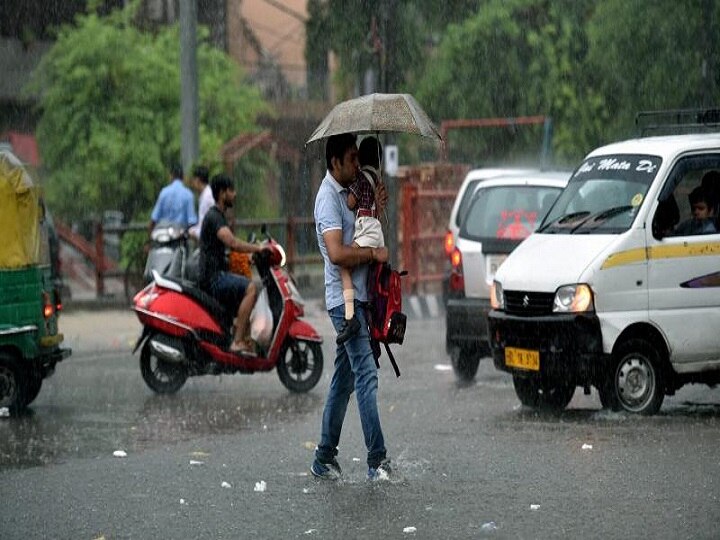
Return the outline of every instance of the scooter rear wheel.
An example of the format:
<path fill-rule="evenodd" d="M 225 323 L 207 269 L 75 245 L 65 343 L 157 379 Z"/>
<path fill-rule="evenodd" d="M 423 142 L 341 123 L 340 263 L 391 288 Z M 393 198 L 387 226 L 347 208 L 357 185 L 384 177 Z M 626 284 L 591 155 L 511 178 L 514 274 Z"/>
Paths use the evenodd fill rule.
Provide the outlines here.
<path fill-rule="evenodd" d="M 157 393 L 162 394 L 172 394 L 178 391 L 185 383 L 188 377 L 187 367 L 183 364 L 168 362 L 157 356 L 152 349 L 148 338 L 142 348 L 140 359 L 140 366 L 143 379 L 150 388 Z"/>
<path fill-rule="evenodd" d="M 278 376 L 283 385 L 292 392 L 301 393 L 307 392 L 315 386 L 321 377 L 323 369 L 323 355 L 320 343 L 296 340 L 288 337 L 283 344 L 277 366 Z"/>

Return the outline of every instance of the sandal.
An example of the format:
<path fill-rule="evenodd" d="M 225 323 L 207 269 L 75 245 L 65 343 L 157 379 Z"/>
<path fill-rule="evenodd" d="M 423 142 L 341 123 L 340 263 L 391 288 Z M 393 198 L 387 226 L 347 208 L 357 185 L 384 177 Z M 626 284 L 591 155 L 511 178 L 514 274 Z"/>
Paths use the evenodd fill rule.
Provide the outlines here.
<path fill-rule="evenodd" d="M 257 356 L 254 342 L 248 340 L 244 340 L 238 343 L 233 341 L 229 348 L 229 352 L 243 356 Z"/>

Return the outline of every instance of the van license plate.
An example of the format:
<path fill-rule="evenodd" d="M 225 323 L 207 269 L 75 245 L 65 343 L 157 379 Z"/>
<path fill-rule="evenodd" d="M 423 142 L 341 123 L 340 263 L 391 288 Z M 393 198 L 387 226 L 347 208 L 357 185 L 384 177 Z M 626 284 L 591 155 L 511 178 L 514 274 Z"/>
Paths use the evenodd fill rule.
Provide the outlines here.
<path fill-rule="evenodd" d="M 505 362 L 508 367 L 513 367 L 526 370 L 539 371 L 539 351 L 508 347 L 507 347 L 505 349 Z"/>

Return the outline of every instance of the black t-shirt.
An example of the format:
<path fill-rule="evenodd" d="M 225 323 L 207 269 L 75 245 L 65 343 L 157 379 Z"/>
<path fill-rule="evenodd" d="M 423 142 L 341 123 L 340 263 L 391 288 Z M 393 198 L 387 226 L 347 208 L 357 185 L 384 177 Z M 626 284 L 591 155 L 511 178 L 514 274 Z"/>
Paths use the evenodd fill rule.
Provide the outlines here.
<path fill-rule="evenodd" d="M 225 246 L 217 235 L 219 230 L 223 227 L 227 226 L 227 221 L 223 213 L 219 210 L 217 206 L 212 206 L 205 215 L 202 225 L 200 239 L 199 282 L 200 287 L 207 290 L 212 282 L 219 272 L 223 271 L 227 271 L 227 262 L 225 254 Z"/>

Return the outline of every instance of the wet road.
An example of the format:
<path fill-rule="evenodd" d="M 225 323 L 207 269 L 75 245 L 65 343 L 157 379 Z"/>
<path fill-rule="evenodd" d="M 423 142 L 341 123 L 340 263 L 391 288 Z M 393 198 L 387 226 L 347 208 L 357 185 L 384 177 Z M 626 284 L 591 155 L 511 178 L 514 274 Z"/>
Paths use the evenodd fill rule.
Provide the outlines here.
<path fill-rule="evenodd" d="M 404 347 L 395 348 L 404 375 L 397 381 L 388 364 L 381 371 L 380 409 L 388 447 L 398 472 L 390 483 L 366 484 L 362 437 L 354 401 L 349 408 L 339 459 L 346 478 L 337 484 L 319 483 L 307 475 L 329 378 L 330 346 L 325 344 L 326 370 L 319 386 L 307 395 L 290 395 L 273 373 L 192 379 L 175 397 L 155 397 L 140 378 L 137 359 L 126 352 L 136 329 L 127 317 L 107 321 L 87 339 L 68 316 L 69 335 L 76 352 L 46 383 L 28 415 L 0 422 L 0 538 L 337 538 L 535 538 L 550 537 L 717 538 L 720 524 L 720 467 L 717 450 L 720 440 L 720 390 L 691 385 L 665 401 L 661 414 L 649 419 L 601 411 L 597 398 L 578 391 L 568 410 L 558 414 L 537 413 L 519 408 L 510 379 L 483 361 L 476 383 L 459 386 L 448 367 L 443 348 L 443 320 L 412 321 Z M 310 319 L 325 336 L 331 336 L 329 322 L 319 315 Z M 127 458 L 113 458 L 114 450 L 125 450 Z"/>

